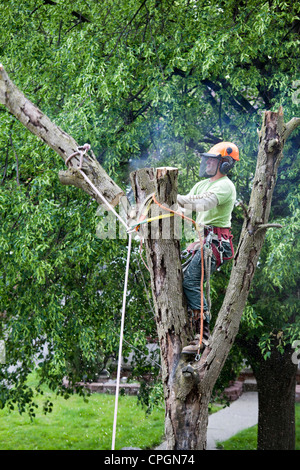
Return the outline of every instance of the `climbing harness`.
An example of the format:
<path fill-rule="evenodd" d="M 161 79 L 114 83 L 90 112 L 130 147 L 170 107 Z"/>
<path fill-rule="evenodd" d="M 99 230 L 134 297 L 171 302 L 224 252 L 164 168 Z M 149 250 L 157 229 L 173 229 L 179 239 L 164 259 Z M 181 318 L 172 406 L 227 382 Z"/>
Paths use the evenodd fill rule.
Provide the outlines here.
<path fill-rule="evenodd" d="M 208 238 L 208 245 L 211 245 L 212 252 L 216 259 L 217 264 L 216 267 L 218 268 L 225 261 L 232 259 L 234 256 L 234 249 L 232 240 L 233 236 L 230 229 L 226 228 L 215 227 L 207 226 L 204 231 L 205 237 L 205 244 Z M 232 254 L 229 258 L 224 256 L 224 251 L 223 242 L 226 242 L 230 244 Z"/>

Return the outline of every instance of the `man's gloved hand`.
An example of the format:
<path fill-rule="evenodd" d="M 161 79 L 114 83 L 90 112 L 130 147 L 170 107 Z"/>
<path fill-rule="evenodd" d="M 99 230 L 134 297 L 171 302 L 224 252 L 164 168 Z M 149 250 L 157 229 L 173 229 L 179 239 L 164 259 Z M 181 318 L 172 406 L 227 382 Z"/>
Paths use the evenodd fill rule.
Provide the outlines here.
<path fill-rule="evenodd" d="M 188 208 L 188 209 L 196 211 L 196 212 L 205 211 L 212 209 L 218 205 L 218 200 L 215 194 L 207 192 L 200 195 L 177 195 L 177 201 L 179 206 Z"/>

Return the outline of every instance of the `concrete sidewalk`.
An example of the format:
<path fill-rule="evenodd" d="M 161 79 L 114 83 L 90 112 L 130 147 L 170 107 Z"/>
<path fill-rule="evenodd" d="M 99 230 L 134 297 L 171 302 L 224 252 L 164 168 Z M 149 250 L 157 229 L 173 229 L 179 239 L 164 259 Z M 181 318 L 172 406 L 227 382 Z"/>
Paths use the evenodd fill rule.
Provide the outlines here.
<path fill-rule="evenodd" d="M 216 443 L 224 441 L 235 435 L 237 433 L 242 430 L 250 427 L 258 423 L 258 396 L 257 392 L 244 392 L 238 399 L 230 404 L 231 405 L 209 416 L 207 432 L 207 450 L 216 450 Z"/>
<path fill-rule="evenodd" d="M 230 404 L 231 405 L 209 416 L 207 432 L 207 450 L 217 450 L 216 446 L 217 442 L 221 442 L 226 440 L 233 436 L 240 431 L 258 423 L 258 392 L 244 392 L 238 399 Z M 165 441 L 155 449 L 158 450 L 165 450 L 166 446 Z"/>

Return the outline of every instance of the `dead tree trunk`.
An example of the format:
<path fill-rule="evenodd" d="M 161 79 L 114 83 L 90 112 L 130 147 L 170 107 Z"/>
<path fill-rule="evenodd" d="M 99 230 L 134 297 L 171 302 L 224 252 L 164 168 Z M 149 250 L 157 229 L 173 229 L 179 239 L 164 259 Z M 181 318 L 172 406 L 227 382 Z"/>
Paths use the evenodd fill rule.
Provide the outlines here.
<path fill-rule="evenodd" d="M 250 201 L 233 264 L 232 271 L 225 298 L 217 318 L 209 346 L 205 350 L 199 362 L 188 363 L 180 354 L 182 346 L 185 345 L 189 332 L 187 314 L 182 295 L 182 277 L 179 259 L 179 248 L 177 240 L 172 239 L 172 230 L 168 241 L 162 238 L 162 220 L 157 234 L 152 240 L 152 227 L 145 237 L 148 264 L 151 275 L 152 290 L 156 313 L 156 320 L 160 343 L 165 399 L 165 430 L 168 450 L 201 450 L 206 448 L 206 439 L 208 416 L 208 405 L 214 385 L 221 371 L 237 333 L 241 317 L 249 292 L 267 229 L 273 225 L 268 223 L 273 192 L 285 142 L 292 130 L 299 125 L 300 119 L 294 119 L 287 124 L 284 123 L 282 109 L 277 112 L 265 112 L 262 128 L 259 134 L 259 149 L 255 177 Z M 155 190 L 159 202 L 171 206 L 176 200 L 176 169 L 158 168 L 155 173 L 150 170 L 139 170 L 132 175 L 132 183 L 137 200 Z"/>

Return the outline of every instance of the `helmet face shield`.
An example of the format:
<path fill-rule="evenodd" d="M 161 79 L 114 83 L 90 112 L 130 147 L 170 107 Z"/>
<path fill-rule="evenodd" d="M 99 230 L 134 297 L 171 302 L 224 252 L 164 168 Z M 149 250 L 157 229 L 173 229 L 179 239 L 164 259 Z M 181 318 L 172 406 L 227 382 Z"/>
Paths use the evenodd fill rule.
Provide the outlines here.
<path fill-rule="evenodd" d="M 202 154 L 201 156 L 201 160 L 199 172 L 199 177 L 212 177 L 216 175 L 219 166 L 220 160 L 221 157 L 216 155 L 210 154 Z"/>

